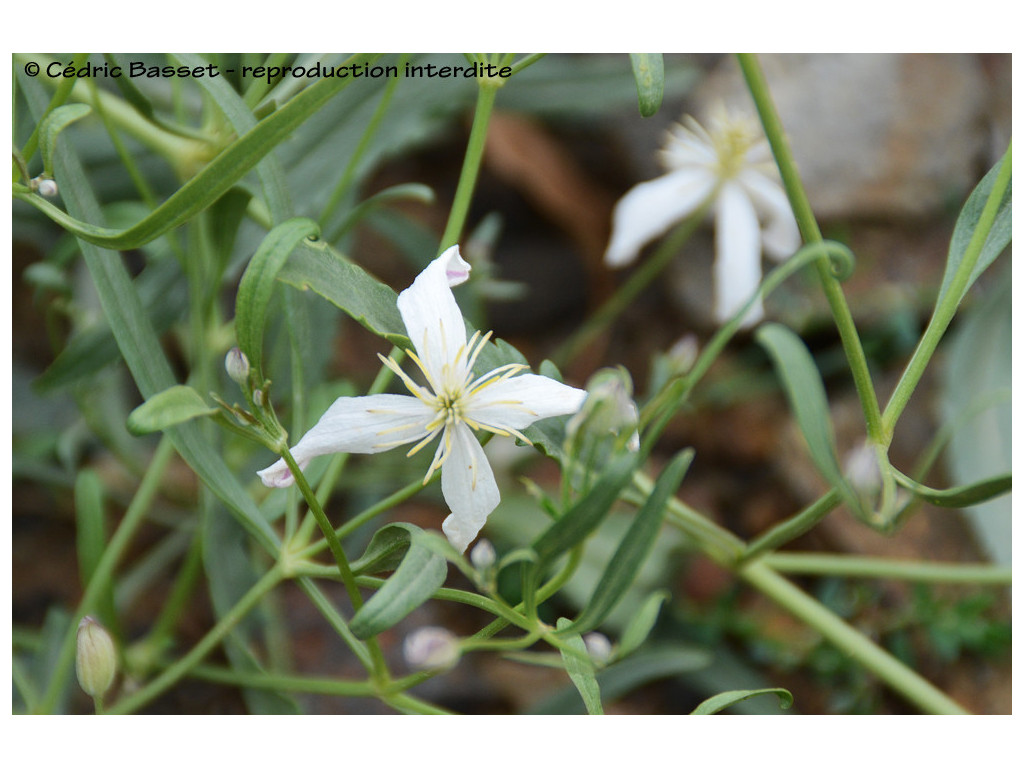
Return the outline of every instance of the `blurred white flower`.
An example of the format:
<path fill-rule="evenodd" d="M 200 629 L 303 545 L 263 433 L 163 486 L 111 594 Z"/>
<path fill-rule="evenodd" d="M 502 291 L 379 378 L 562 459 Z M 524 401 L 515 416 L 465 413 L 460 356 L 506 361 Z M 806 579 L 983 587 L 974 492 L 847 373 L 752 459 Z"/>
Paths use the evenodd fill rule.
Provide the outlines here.
<path fill-rule="evenodd" d="M 470 552 L 470 560 L 474 567 L 479 571 L 486 571 L 495 565 L 497 559 L 495 549 L 489 540 L 485 539 L 481 539 Z"/>
<path fill-rule="evenodd" d="M 415 630 L 406 637 L 403 643 L 403 655 L 408 665 L 414 669 L 443 669 L 454 665 L 461 655 L 458 640 L 449 630 L 436 626 L 427 626 Z"/>
<path fill-rule="evenodd" d="M 592 659 L 600 665 L 604 665 L 611 659 L 613 652 L 613 647 L 611 641 L 604 634 L 597 632 L 590 632 L 583 636 L 583 640 L 588 653 Z"/>
<path fill-rule="evenodd" d="M 781 261 L 792 255 L 800 245 L 799 230 L 786 196 L 778 180 L 777 171 L 767 142 L 756 120 L 728 114 L 722 109 L 713 116 L 707 131 L 690 116 L 684 118 L 685 125 L 674 125 L 660 159 L 668 172 L 659 178 L 635 186 L 618 202 L 613 213 L 612 237 L 604 258 L 609 266 L 621 267 L 634 261 L 644 246 L 712 200 L 716 232 L 714 280 L 716 320 L 724 323 L 755 293 L 761 278 L 760 256 L 762 248 L 770 257 Z M 744 325 L 753 325 L 764 315 L 759 300 L 745 316 Z"/>
<path fill-rule="evenodd" d="M 470 266 L 459 255 L 458 246 L 452 246 L 425 268 L 410 287 L 399 295 L 397 305 L 415 350 L 408 353 L 425 378 L 428 387 L 417 384 L 392 358 L 380 358 L 402 380 L 411 395 L 384 394 L 338 398 L 290 452 L 303 470 L 315 456 L 339 452 L 372 454 L 414 442 L 409 457 L 440 436 L 440 441 L 423 483 L 440 467 L 442 492 L 451 512 L 441 527 L 458 552 L 465 551 L 501 498 L 489 462 L 473 432 L 481 430 L 530 442 L 520 431 L 539 419 L 576 412 L 584 401 L 587 393 L 538 374 L 519 374 L 528 366 L 508 363 L 476 377 L 472 369 L 491 335 L 477 332 L 467 342 L 465 322 L 450 288 L 468 280 Z M 287 487 L 295 480 L 283 459 L 258 473 L 266 486 Z"/>

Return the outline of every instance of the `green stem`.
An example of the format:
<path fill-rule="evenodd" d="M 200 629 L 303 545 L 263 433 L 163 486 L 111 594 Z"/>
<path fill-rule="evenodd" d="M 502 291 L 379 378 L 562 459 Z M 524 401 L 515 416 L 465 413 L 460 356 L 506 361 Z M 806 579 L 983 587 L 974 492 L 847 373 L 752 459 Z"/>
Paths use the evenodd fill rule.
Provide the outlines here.
<path fill-rule="evenodd" d="M 170 636 L 179 618 L 186 608 L 195 585 L 202 574 L 202 538 L 197 534 L 194 538 L 176 578 L 170 594 L 163 606 L 145 642 L 158 651 L 170 645 Z"/>
<path fill-rule="evenodd" d="M 290 675 L 275 674 L 264 672 L 245 672 L 205 665 L 198 665 L 188 672 L 189 677 L 237 687 L 338 696 L 361 697 L 371 697 L 377 694 L 376 686 L 370 681 L 331 680 Z"/>
<path fill-rule="evenodd" d="M 776 525 L 757 538 L 746 547 L 741 557 L 741 562 L 748 561 L 770 550 L 774 550 L 802 535 L 816 525 L 841 503 L 842 497 L 838 489 L 832 489 L 803 510 Z"/>
<path fill-rule="evenodd" d="M 1010 568 L 987 564 L 912 562 L 884 558 L 812 553 L 773 553 L 765 556 L 764 562 L 775 570 L 791 573 L 929 582 L 1005 585 L 1012 584 L 1012 573 Z"/>
<path fill-rule="evenodd" d="M 357 610 L 362 607 L 363 603 L 362 597 L 358 590 L 346 556 L 334 529 L 326 515 L 320 503 L 301 470 L 288 449 L 284 447 L 281 454 L 289 468 L 296 484 L 304 498 L 310 511 L 313 515 L 335 560 L 342 580 L 353 606 Z"/>
<path fill-rule="evenodd" d="M 264 595 L 280 583 L 284 577 L 280 566 L 275 566 L 264 575 L 217 623 L 186 655 L 168 667 L 159 675 L 140 689 L 124 699 L 108 710 L 109 714 L 124 714 L 134 712 L 158 696 L 183 677 L 214 649 L 241 620 L 257 605 Z"/>
<path fill-rule="evenodd" d="M 851 658 L 873 673 L 906 699 L 928 714 L 969 714 L 966 710 L 922 677 L 838 617 L 814 599 L 806 594 L 761 561 L 756 561 L 740 569 L 738 574 L 756 588 L 820 633 L 828 640 Z"/>
<path fill-rule="evenodd" d="M 349 193 L 359 165 L 377 131 L 378 126 L 389 106 L 395 90 L 401 78 L 390 78 L 378 104 L 355 149 L 348 159 L 346 166 L 338 183 L 318 217 L 318 222 L 322 230 L 326 231 L 327 225 L 341 203 Z M 399 57 L 397 65 L 399 73 L 404 72 L 404 65 L 407 55 Z M 327 237 L 328 242 L 335 242 L 337 234 L 333 233 Z"/>
<path fill-rule="evenodd" d="M 78 623 L 86 614 L 94 611 L 99 600 L 109 585 L 115 569 L 125 553 L 156 494 L 168 463 L 173 454 L 173 446 L 166 436 L 161 439 L 148 468 L 118 528 L 104 551 L 71 621 L 53 669 L 49 684 L 39 704 L 39 713 L 52 712 L 68 675 L 74 663 Z"/>
<path fill-rule="evenodd" d="M 464 228 L 483 156 L 489 121 L 500 84 L 488 79 L 478 80 L 478 94 L 471 132 L 456 192 L 446 227 L 442 236 L 438 254 L 457 243 Z"/>
<path fill-rule="evenodd" d="M 782 178 L 785 189 L 805 243 L 820 243 L 823 239 L 801 179 L 784 130 L 758 59 L 755 54 L 738 54 L 738 61 L 755 104 Z M 881 414 L 867 362 L 851 313 L 840 286 L 825 262 L 818 262 L 816 266 L 821 284 L 836 324 L 866 420 L 868 436 L 878 444 L 888 445 L 887 434 L 883 428 Z"/>
<path fill-rule="evenodd" d="M 975 266 L 990 232 L 1002 200 L 1011 178 L 1011 145 L 1007 150 L 989 196 L 967 248 L 942 301 L 937 304 L 930 321 L 887 405 L 882 419 L 886 437 L 890 440 L 896 423 L 910 399 L 926 368 L 955 314 L 968 285 Z"/>
<path fill-rule="evenodd" d="M 327 596 L 321 590 L 309 575 L 320 576 L 324 575 L 317 571 L 315 566 L 304 565 L 297 568 L 297 584 L 321 613 L 335 631 L 349 647 L 360 662 L 368 671 L 372 672 L 377 661 L 373 652 L 369 651 L 365 645 L 351 633 L 344 619 L 338 612 Z M 337 577 L 337 569 L 331 569 L 327 577 Z M 310 571 L 314 572 L 306 575 Z"/>

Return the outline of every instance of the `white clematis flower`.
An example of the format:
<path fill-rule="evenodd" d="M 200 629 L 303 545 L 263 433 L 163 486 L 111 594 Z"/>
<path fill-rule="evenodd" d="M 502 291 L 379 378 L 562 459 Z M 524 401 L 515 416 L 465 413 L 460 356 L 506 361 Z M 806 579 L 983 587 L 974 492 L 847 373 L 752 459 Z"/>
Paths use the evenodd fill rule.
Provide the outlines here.
<path fill-rule="evenodd" d="M 442 491 L 451 513 L 441 526 L 452 545 L 462 553 L 476 536 L 501 497 L 487 458 L 472 432 L 481 430 L 528 441 L 520 431 L 539 419 L 573 413 L 582 405 L 587 393 L 538 374 L 518 374 L 528 366 L 507 364 L 476 377 L 471 370 L 491 335 L 476 333 L 467 341 L 465 322 L 450 288 L 467 281 L 470 268 L 454 245 L 432 262 L 398 298 L 397 305 L 415 350 L 408 353 L 426 379 L 427 387 L 419 385 L 390 358 L 381 357 L 382 362 L 394 371 L 411 395 L 384 394 L 338 398 L 290 452 L 303 470 L 314 457 L 332 452 L 375 453 L 411 443 L 410 457 L 439 436 L 440 440 L 423 483 L 440 467 Z M 258 473 L 266 486 L 286 487 L 294 480 L 283 459 Z"/>
<path fill-rule="evenodd" d="M 609 266 L 621 267 L 635 260 L 643 246 L 701 208 L 708 200 L 713 200 L 716 233 L 714 278 L 716 319 L 721 323 L 730 318 L 755 292 L 761 280 L 760 250 L 779 261 L 790 257 L 800 245 L 799 229 L 779 180 L 770 149 L 756 120 L 729 115 L 722 109 L 712 118 L 709 131 L 688 116 L 671 130 L 661 157 L 668 174 L 633 187 L 617 204 L 613 213 L 613 234 L 604 258 Z M 764 315 L 759 299 L 744 318 L 744 325 L 752 325 Z"/>

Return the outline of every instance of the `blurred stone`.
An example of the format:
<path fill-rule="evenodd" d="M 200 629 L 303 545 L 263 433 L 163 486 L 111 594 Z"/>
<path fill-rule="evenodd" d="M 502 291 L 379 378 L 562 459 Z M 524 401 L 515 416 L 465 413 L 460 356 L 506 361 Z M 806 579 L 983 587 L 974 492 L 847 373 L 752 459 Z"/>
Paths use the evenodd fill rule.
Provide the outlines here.
<path fill-rule="evenodd" d="M 962 201 L 990 163 L 994 148 L 988 146 L 1003 132 L 992 125 L 1005 111 L 999 106 L 1010 99 L 1003 78 L 986 74 L 993 69 L 974 54 L 884 54 L 808 54 L 762 55 L 761 62 L 815 212 L 822 217 L 923 216 Z M 753 108 L 735 59 L 729 58 L 703 82 L 693 98 L 698 119 L 719 100 L 735 107 Z"/>

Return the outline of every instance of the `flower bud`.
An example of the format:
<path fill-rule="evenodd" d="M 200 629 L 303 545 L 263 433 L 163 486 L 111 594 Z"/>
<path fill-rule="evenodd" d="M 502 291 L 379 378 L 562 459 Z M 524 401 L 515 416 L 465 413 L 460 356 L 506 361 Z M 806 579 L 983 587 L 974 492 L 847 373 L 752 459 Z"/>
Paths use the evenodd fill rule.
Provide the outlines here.
<path fill-rule="evenodd" d="M 233 347 L 227 354 L 225 360 L 225 368 L 230 378 L 238 384 L 243 385 L 247 382 L 250 370 L 250 365 L 246 355 L 237 347 Z"/>
<path fill-rule="evenodd" d="M 96 620 L 86 615 L 80 622 L 77 637 L 76 672 L 80 685 L 85 692 L 93 697 L 102 697 L 112 684 L 117 670 L 117 654 L 112 637 Z"/>
<path fill-rule="evenodd" d="M 699 343 L 697 338 L 693 333 L 682 336 L 667 352 L 666 356 L 673 372 L 678 375 L 686 374 L 696 361 L 699 351 Z"/>
<path fill-rule="evenodd" d="M 59 191 L 56 182 L 52 179 L 40 179 L 36 188 L 36 191 L 41 195 L 45 197 L 56 197 Z"/>
<path fill-rule="evenodd" d="M 441 627 L 430 626 L 417 629 L 406 637 L 403 644 L 403 655 L 408 665 L 415 669 L 443 669 L 454 665 L 461 655 L 458 640 L 452 633 Z"/>
<path fill-rule="evenodd" d="M 849 452 L 845 458 L 845 474 L 854 490 L 862 494 L 874 494 L 880 489 L 882 482 L 881 472 L 878 463 L 877 448 L 871 441 L 865 441 Z"/>
<path fill-rule="evenodd" d="M 479 571 L 485 571 L 491 568 L 496 562 L 496 553 L 492 544 L 486 539 L 481 539 L 474 547 L 470 554 L 470 559 L 474 567 Z"/>
<path fill-rule="evenodd" d="M 583 640 L 589 655 L 595 662 L 602 665 L 608 662 L 612 655 L 613 650 L 612 645 L 608 637 L 603 634 L 596 632 L 591 632 L 583 636 Z"/>
<path fill-rule="evenodd" d="M 632 380 L 623 368 L 599 370 L 587 382 L 587 397 L 583 405 L 568 421 L 566 427 L 566 438 L 573 443 L 582 438 L 599 439 L 632 431 L 627 446 L 631 452 L 639 449 L 639 435 L 636 430 L 638 419 L 638 411 L 632 399 Z"/>

